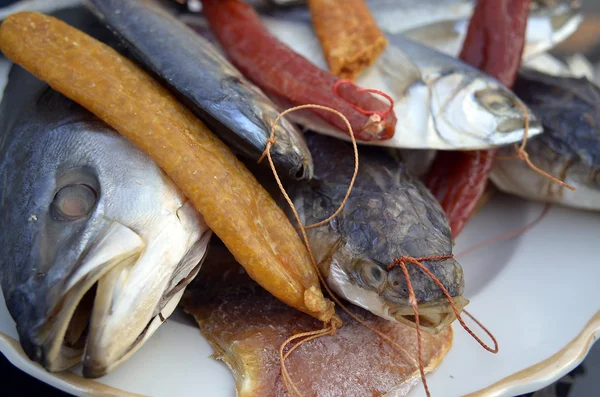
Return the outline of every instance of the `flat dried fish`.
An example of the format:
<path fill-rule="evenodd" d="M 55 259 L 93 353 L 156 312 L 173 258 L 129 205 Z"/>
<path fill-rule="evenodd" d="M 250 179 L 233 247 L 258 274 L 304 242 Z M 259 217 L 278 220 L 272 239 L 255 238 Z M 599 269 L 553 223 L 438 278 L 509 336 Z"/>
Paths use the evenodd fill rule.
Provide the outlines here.
<path fill-rule="evenodd" d="M 280 373 L 279 348 L 282 342 L 294 333 L 317 330 L 323 325 L 310 317 L 282 304 L 251 280 L 224 248 L 212 246 L 198 277 L 187 290 L 182 301 L 185 310 L 196 318 L 202 333 L 215 349 L 215 358 L 222 360 L 230 367 L 236 380 L 238 397 L 276 397 L 288 395 Z M 408 353 L 407 357 L 345 314 L 341 312 L 344 325 L 332 336 L 325 336 L 304 344 L 290 355 L 286 362 L 289 373 L 303 396 L 405 396 L 418 383 L 416 332 L 412 327 L 387 321 L 351 305 L 351 311 L 364 319 L 368 324 L 387 335 L 404 347 Z M 437 335 L 423 333 L 423 358 L 427 373 L 435 369 L 452 346 L 452 328 L 448 327 Z"/>

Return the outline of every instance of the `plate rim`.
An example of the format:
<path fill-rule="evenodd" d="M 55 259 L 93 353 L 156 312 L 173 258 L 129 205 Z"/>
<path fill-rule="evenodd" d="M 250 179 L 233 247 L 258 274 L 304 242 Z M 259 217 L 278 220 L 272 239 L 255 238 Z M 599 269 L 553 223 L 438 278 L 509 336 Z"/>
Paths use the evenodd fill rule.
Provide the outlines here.
<path fill-rule="evenodd" d="M 544 387 L 559 379 L 583 361 L 596 341 L 600 336 L 600 310 L 598 310 L 586 324 L 579 334 L 553 355 L 533 365 L 512 374 L 487 387 L 465 395 L 462 397 L 501 397 L 513 395 L 514 391 L 524 386 L 536 384 Z M 57 373 L 49 373 L 38 364 L 30 360 L 21 347 L 18 340 L 0 331 L 0 350 L 13 365 L 35 378 L 61 390 L 78 396 L 105 397 L 150 397 L 114 387 L 92 379 L 87 379 L 68 370 Z M 555 366 L 557 362 L 561 362 L 559 366 Z"/>

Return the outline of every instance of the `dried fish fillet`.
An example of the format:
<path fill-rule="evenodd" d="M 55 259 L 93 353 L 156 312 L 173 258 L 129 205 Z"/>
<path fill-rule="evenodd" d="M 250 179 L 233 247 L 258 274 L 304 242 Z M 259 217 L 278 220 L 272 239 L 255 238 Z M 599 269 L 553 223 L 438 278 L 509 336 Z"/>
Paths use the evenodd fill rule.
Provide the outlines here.
<path fill-rule="evenodd" d="M 32 12 L 22 12 L 9 16 L 0 27 L 0 47 L 5 56 L 21 66 L 62 94 L 86 108 L 126 137 L 154 160 L 176 184 L 204 217 L 207 224 L 221 239 L 254 280 L 285 303 L 323 321 L 329 321 L 334 314 L 333 303 L 323 297 L 316 272 L 311 265 L 307 250 L 283 212 L 248 170 L 218 138 L 168 91 L 135 64 L 108 46 L 55 18 Z"/>
<path fill-rule="evenodd" d="M 280 373 L 279 348 L 282 342 L 294 333 L 319 329 L 322 325 L 310 317 L 286 307 L 253 282 L 225 251 L 212 246 L 198 277 L 187 290 L 182 302 L 185 310 L 196 318 L 202 333 L 215 349 L 215 358 L 222 360 L 230 367 L 236 380 L 238 397 L 275 397 L 288 396 Z M 352 305 L 352 312 L 362 317 L 370 325 L 389 336 L 405 348 L 409 357 L 396 350 L 365 327 L 343 314 L 344 326 L 337 330 L 335 336 L 326 336 L 306 343 L 292 353 L 285 362 L 291 377 L 303 396 L 381 396 L 385 395 L 404 396 L 418 383 L 416 332 L 412 327 L 386 321 Z M 428 372 L 434 370 L 447 353 L 452 343 L 452 329 L 448 327 L 437 335 L 423 333 L 423 360 Z"/>
<path fill-rule="evenodd" d="M 317 36 L 321 44 L 330 71 L 339 77 L 352 80 L 362 73 L 365 69 L 372 65 L 382 53 L 387 45 L 387 41 L 377 24 L 364 0 L 345 0 L 342 6 L 338 0 L 309 0 L 308 5 L 310 9 L 311 17 Z"/>

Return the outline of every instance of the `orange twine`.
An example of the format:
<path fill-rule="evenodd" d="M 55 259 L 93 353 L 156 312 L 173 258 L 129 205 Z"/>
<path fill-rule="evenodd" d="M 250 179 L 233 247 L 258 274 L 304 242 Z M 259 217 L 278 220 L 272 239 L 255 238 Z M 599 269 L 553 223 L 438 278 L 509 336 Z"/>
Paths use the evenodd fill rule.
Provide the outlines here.
<path fill-rule="evenodd" d="M 417 336 L 418 360 L 420 373 L 424 388 L 427 396 L 430 397 L 430 392 L 427 383 L 423 366 L 422 353 L 420 323 L 418 307 L 418 303 L 412 286 L 406 265 L 407 262 L 416 265 L 434 281 L 442 291 L 448 300 L 454 312 L 457 319 L 463 328 L 486 350 L 494 354 L 498 352 L 498 344 L 493 334 L 471 315 L 463 310 L 468 316 L 476 322 L 493 341 L 494 348 L 490 347 L 484 342 L 465 324 L 448 291 L 434 274 L 421 263 L 421 261 L 435 261 L 452 258 L 452 254 L 447 255 L 433 256 L 416 258 L 409 256 L 402 256 L 395 259 L 388 267 L 388 271 L 397 266 L 401 268 L 404 274 L 407 284 L 409 295 L 409 302 L 411 303 L 415 316 L 415 320 Z"/>
<path fill-rule="evenodd" d="M 357 176 L 359 163 L 358 150 L 352 127 L 346 117 L 340 112 L 328 107 L 314 104 L 308 104 L 290 108 L 278 115 L 271 127 L 271 133 L 267 143 L 265 151 L 259 159 L 259 163 L 267 157 L 277 183 L 286 200 L 293 212 L 299 227 L 313 267 L 317 274 L 321 283 L 331 297 L 349 316 L 397 349 L 410 361 L 418 367 L 427 395 L 431 396 L 426 382 L 422 358 L 421 339 L 417 300 L 406 267 L 406 262 L 417 265 L 424 272 L 438 285 L 448 299 L 455 314 L 462 327 L 484 348 L 493 353 L 498 352 L 498 345 L 494 336 L 480 323 L 464 310 L 462 311 L 473 319 L 488 335 L 492 340 L 495 347 L 491 348 L 475 335 L 473 331 L 465 324 L 448 291 L 434 274 L 429 271 L 419 260 L 439 260 L 452 257 L 452 255 L 435 256 L 419 258 L 404 256 L 395 259 L 388 269 L 389 270 L 395 266 L 400 266 L 404 272 L 409 290 L 409 299 L 415 313 L 418 349 L 418 363 L 416 363 L 404 348 L 386 335 L 377 330 L 366 323 L 347 308 L 330 289 L 323 277 L 314 258 L 307 236 L 306 229 L 317 227 L 327 223 L 342 211 L 348 199 Z M 279 177 L 272 159 L 270 151 L 272 147 L 276 143 L 275 128 L 280 119 L 288 113 L 307 108 L 311 108 L 324 110 L 334 113 L 343 119 L 349 131 L 354 151 L 355 167 L 346 196 L 334 214 L 324 220 L 308 226 L 304 226 L 296 209 L 285 189 Z M 281 371 L 284 384 L 290 395 L 303 397 L 288 372 L 285 363 L 290 354 L 304 343 L 323 336 L 335 334 L 335 330 L 342 325 L 330 320 L 329 324 L 325 324 L 323 329 L 295 334 L 284 341 L 279 350 Z M 297 339 L 301 340 L 284 353 L 286 346 Z"/>
<path fill-rule="evenodd" d="M 352 81 L 345 79 L 340 79 L 336 81 L 333 87 L 334 94 L 357 111 L 362 114 L 373 116 L 376 116 L 373 121 L 377 123 L 381 122 L 385 117 L 393 111 L 394 106 L 394 102 L 393 98 L 384 92 L 379 90 L 361 88 L 357 86 Z M 366 110 L 350 102 L 340 95 L 338 91 L 340 84 L 349 84 L 355 86 L 358 92 L 367 92 L 376 94 L 382 96 L 387 99 L 390 103 L 389 107 L 386 111 L 382 112 L 383 111 Z"/>
<path fill-rule="evenodd" d="M 556 183 L 571 190 L 575 192 L 576 188 L 564 182 L 550 174 L 542 170 L 533 164 L 530 159 L 528 154 L 525 149 L 528 139 L 530 121 L 527 108 L 521 103 L 515 100 L 515 104 L 520 107 L 523 112 L 525 120 L 525 127 L 524 132 L 523 139 L 520 146 L 515 144 L 514 146 L 516 154 L 515 156 L 496 156 L 495 158 L 499 160 L 521 159 L 534 171 Z"/>
<path fill-rule="evenodd" d="M 277 183 L 285 199 L 292 210 L 298 224 L 313 267 L 317 274 L 322 285 L 331 297 L 350 317 L 376 334 L 398 350 L 413 364 L 417 365 L 404 348 L 386 335 L 377 330 L 366 323 L 347 308 L 329 288 L 320 271 L 314 258 L 306 233 L 306 229 L 322 225 L 331 220 L 341 212 L 350 194 L 358 172 L 359 161 L 358 154 L 358 149 L 353 130 L 347 118 L 340 112 L 328 107 L 314 104 L 307 104 L 288 109 L 283 112 L 275 119 L 271 128 L 270 138 L 268 139 L 265 151 L 258 161 L 259 163 L 267 157 Z M 270 150 L 276 142 L 275 127 L 281 118 L 291 112 L 308 108 L 312 108 L 324 110 L 334 113 L 343 119 L 349 131 L 353 146 L 355 163 L 354 173 L 346 195 L 339 208 L 327 219 L 308 226 L 304 226 L 294 205 L 286 191 L 279 177 L 272 159 Z M 333 335 L 340 325 L 330 321 L 323 329 L 294 335 L 284 341 L 279 348 L 282 377 L 287 390 L 290 395 L 302 396 L 293 382 L 285 365 L 285 361 L 291 352 L 304 343 L 322 336 Z M 302 339 L 296 344 L 284 355 L 285 346 L 297 339 Z"/>

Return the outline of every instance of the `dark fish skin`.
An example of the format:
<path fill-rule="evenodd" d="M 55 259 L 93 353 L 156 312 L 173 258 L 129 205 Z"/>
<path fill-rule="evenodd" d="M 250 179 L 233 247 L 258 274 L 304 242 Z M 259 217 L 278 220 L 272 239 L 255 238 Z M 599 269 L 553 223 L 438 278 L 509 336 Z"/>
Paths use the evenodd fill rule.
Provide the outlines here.
<path fill-rule="evenodd" d="M 514 86 L 515 93 L 524 100 L 537 116 L 541 119 L 545 132 L 528 143 L 527 150 L 532 158 L 539 156 L 551 156 L 551 160 L 557 156 L 569 162 L 577 162 L 596 169 L 600 167 L 600 88 L 595 84 L 584 78 L 557 77 L 532 70 L 522 69 Z"/>
<path fill-rule="evenodd" d="M 73 136 L 101 123 L 86 111 L 59 94 L 18 66 L 13 66 L 0 109 L 0 222 L 3 226 L 0 235 L 0 281 L 8 309 L 15 320 L 24 351 L 34 360 L 43 362 L 42 352 L 34 341 L 63 291 L 66 276 L 77 267 L 69 268 L 66 264 L 76 265 L 85 248 L 103 226 L 101 217 L 93 217 L 82 223 L 65 224 L 53 219 L 48 210 L 54 194 L 53 187 L 55 179 L 68 178 L 85 179 L 90 186 L 97 186 L 98 182 L 93 174 L 82 163 L 80 169 L 77 159 L 63 159 L 63 149 L 74 145 Z M 69 170 L 56 169 L 56 162 L 62 162 Z M 59 259 L 65 263 L 61 266 L 54 266 L 53 261 Z"/>
<path fill-rule="evenodd" d="M 51 261 L 55 258 L 60 258 L 69 263 L 75 263 L 88 243 L 99 230 L 99 219 L 90 219 L 84 229 L 81 224 L 60 225 L 50 217 L 31 217 L 36 214 L 46 213 L 53 194 L 50 187 L 57 175 L 53 174 L 56 162 L 60 161 L 61 146 L 70 146 L 71 142 L 65 141 L 65 131 L 84 131 L 95 125 L 102 124 L 93 115 L 58 93 L 17 65 L 12 65 L 0 107 L 0 220 L 2 227 L 0 234 L 0 281 L 8 309 L 15 320 L 23 347 L 29 356 L 39 361 L 41 352 L 36 346 L 29 344 L 44 324 L 40 322 L 32 323 L 33 319 L 45 320 L 56 303 L 52 298 L 44 299 L 39 297 L 60 297 L 64 274 L 44 271 L 53 267 Z M 87 32 L 98 39 L 110 39 L 110 33 L 84 8 L 58 10 L 54 16 Z M 49 235 L 70 236 L 70 242 L 60 245 L 53 241 L 45 241 Z M 89 179 L 89 185 L 96 185 L 95 177 L 82 168 L 77 177 Z M 41 249 L 30 249 L 37 246 Z"/>
<path fill-rule="evenodd" d="M 280 112 L 266 95 L 250 82 L 236 69 L 207 41 L 185 25 L 176 18 L 175 1 L 161 2 L 150 0 L 90 0 L 86 4 L 120 39 L 131 52 L 134 58 L 171 90 L 185 104 L 237 153 L 252 160 L 257 160 L 264 151 L 272 123 Z M 288 121 L 282 120 L 276 128 L 277 145 L 272 150 L 274 162 L 298 179 L 310 179 L 312 175 L 312 159 L 301 132 Z"/>
<path fill-rule="evenodd" d="M 451 254 L 453 243 L 449 226 L 443 211 L 435 199 L 422 183 L 407 172 L 403 164 L 390 157 L 381 149 L 361 146 L 359 150 L 359 173 L 349 199 L 340 215 L 328 224 L 308 231 L 316 256 L 323 260 L 332 250 L 338 253 L 344 252 L 341 266 L 345 268 L 351 282 L 364 289 L 377 290 L 379 296 L 391 306 L 404 306 L 408 304 L 407 285 L 401 269 L 395 268 L 388 272 L 386 268 L 395 258 L 405 255 L 421 257 Z M 351 144 L 318 134 L 309 134 L 306 139 L 315 160 L 315 176 L 311 182 L 290 186 L 291 195 L 303 218 L 303 224 L 311 224 L 327 218 L 338 208 L 346 193 L 354 168 L 353 150 Z M 464 288 L 463 274 L 460 265 L 451 258 L 439 261 L 426 261 L 422 263 L 437 276 L 453 297 L 462 295 Z M 444 295 L 429 277 L 412 265 L 407 265 L 418 303 L 425 303 L 443 299 Z M 388 282 L 381 284 L 385 274 Z"/>
<path fill-rule="evenodd" d="M 525 199 L 555 204 L 583 210 L 600 211 L 600 87 L 584 78 L 561 77 L 526 68 L 521 68 L 513 90 L 527 105 L 542 124 L 545 132 L 527 141 L 526 150 L 532 163 L 537 167 L 574 187 L 574 191 L 569 190 L 553 182 L 545 176 L 535 172 L 520 159 L 503 160 L 495 163 L 490 178 L 499 190 Z M 514 156 L 514 150 L 511 146 L 498 151 L 501 156 Z"/>

